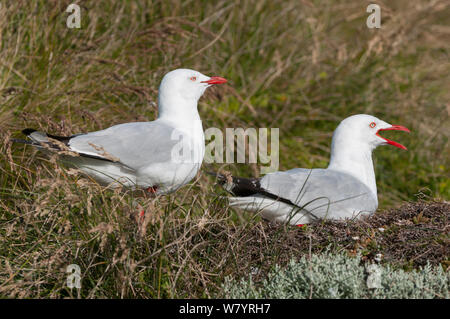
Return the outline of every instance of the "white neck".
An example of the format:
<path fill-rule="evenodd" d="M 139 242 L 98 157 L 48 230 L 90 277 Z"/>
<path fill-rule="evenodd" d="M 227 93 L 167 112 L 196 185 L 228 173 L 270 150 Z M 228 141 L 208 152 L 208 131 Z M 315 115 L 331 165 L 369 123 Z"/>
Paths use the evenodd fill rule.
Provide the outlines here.
<path fill-rule="evenodd" d="M 158 118 L 174 123 L 181 127 L 191 127 L 195 123 L 201 122 L 201 120 L 197 108 L 197 100 L 193 99 L 187 100 L 175 95 L 164 94 L 162 91 L 159 97 L 159 107 Z"/>
<path fill-rule="evenodd" d="M 372 158 L 372 148 L 370 145 L 363 143 L 359 143 L 350 139 L 343 139 L 338 136 L 334 136 L 332 144 L 330 161 L 328 169 L 331 169 L 344 172 L 351 175 L 359 180 L 367 186 L 372 192 L 376 199 L 377 197 L 377 189 L 375 175 Z"/>
<path fill-rule="evenodd" d="M 189 159 L 194 163 L 202 163 L 205 151 L 205 140 L 202 123 L 197 108 L 198 99 L 189 99 L 181 98 L 173 94 L 167 95 L 162 91 L 159 96 L 159 110 L 158 119 L 163 121 L 175 128 L 177 132 L 182 132 L 191 138 L 189 147 L 192 147 L 193 157 Z M 177 134 L 171 138 L 178 138 Z"/>

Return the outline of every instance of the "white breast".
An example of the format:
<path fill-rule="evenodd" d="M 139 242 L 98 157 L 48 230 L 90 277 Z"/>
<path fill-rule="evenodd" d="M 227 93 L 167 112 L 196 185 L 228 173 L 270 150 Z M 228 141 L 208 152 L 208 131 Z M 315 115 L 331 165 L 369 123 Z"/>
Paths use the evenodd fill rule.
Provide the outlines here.
<path fill-rule="evenodd" d="M 158 163 L 152 163 L 140 169 L 137 173 L 137 183 L 139 187 L 158 186 L 158 193 L 169 193 L 190 182 L 196 175 L 201 166 L 205 152 L 205 146 L 203 128 L 200 122 L 189 128 L 178 128 L 174 137 L 179 143 L 173 147 L 173 155 L 170 162 Z"/>

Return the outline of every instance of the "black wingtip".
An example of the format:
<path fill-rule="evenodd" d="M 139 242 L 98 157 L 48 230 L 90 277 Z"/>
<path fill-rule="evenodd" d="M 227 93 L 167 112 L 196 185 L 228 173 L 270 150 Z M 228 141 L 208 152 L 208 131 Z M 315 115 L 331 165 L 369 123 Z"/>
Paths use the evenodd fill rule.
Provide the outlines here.
<path fill-rule="evenodd" d="M 250 196 L 256 194 L 262 190 L 259 178 L 245 178 L 235 177 L 228 173 L 225 175 L 218 173 L 207 171 L 206 174 L 214 176 L 217 178 L 217 182 L 229 192 L 236 196 L 243 196 L 241 197 Z"/>
<path fill-rule="evenodd" d="M 34 132 L 36 132 L 36 131 L 35 129 L 27 128 L 23 130 L 22 129 L 22 133 L 27 136 L 28 136 Z"/>

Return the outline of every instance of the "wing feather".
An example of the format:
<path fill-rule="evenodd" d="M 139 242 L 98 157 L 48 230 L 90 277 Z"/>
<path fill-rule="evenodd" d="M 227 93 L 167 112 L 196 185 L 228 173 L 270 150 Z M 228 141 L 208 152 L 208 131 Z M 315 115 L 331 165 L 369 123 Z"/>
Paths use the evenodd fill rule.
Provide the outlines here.
<path fill-rule="evenodd" d="M 174 128 L 157 120 L 152 122 L 142 122 L 128 123 L 116 125 L 104 130 L 94 132 L 74 137 L 69 142 L 70 149 L 77 152 L 89 155 L 98 156 L 116 161 L 119 161 L 127 166 L 136 170 L 150 163 L 158 163 L 170 161 L 172 148 L 180 141 L 174 140 L 171 138 Z"/>
<path fill-rule="evenodd" d="M 273 194 L 289 200 L 306 210 L 317 217 L 326 217 L 329 211 L 348 211 L 350 207 L 355 207 L 355 211 L 371 212 L 376 210 L 378 204 L 376 197 L 369 188 L 357 179 L 350 175 L 345 173 L 327 169 L 292 169 L 292 170 L 268 174 L 261 179 L 261 187 Z"/>

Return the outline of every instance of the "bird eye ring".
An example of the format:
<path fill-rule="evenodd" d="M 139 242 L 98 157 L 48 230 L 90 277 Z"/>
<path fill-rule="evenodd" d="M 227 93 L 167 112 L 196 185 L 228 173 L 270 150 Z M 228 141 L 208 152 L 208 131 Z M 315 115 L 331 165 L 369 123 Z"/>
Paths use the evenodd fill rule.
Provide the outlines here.
<path fill-rule="evenodd" d="M 376 123 L 375 122 L 371 122 L 369 126 L 372 128 L 376 127 Z"/>
<path fill-rule="evenodd" d="M 197 78 L 194 76 L 193 76 L 189 79 L 192 81 L 196 81 Z"/>

